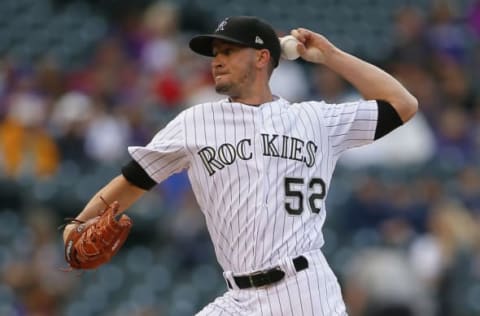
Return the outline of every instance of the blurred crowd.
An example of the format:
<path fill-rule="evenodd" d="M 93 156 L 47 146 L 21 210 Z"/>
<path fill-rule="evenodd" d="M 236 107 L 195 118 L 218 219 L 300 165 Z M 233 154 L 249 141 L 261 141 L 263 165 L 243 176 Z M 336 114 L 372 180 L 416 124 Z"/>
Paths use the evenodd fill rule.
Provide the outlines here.
<path fill-rule="evenodd" d="M 433 1 L 428 11 L 419 10 L 414 4 L 402 6 L 392 14 L 392 45 L 387 56 L 372 61 L 399 79 L 419 100 L 420 112 L 412 122 L 369 148 L 353 150 L 340 161 L 328 200 L 330 214 L 327 219 L 325 252 L 339 276 L 351 316 L 378 315 L 466 316 L 480 314 L 480 124 L 480 1 L 473 1 L 466 12 L 456 10 L 455 1 Z M 47 55 L 29 63 L 21 62 L 11 55 L 0 56 L 0 269 L 0 315 L 63 315 L 81 286 L 79 276 L 58 272 L 63 263 L 60 236 L 56 229 L 64 217 L 76 214 L 90 196 L 128 161 L 127 146 L 144 144 L 177 113 L 194 104 L 221 98 L 213 91 L 208 59 L 194 55 L 187 46 L 192 33 L 209 31 L 219 17 L 207 14 L 197 17 L 198 23 L 184 23 L 186 17 L 197 14 L 166 2 L 152 3 L 143 11 L 111 23 L 109 30 L 81 66 L 70 67 Z M 184 173 L 160 185 L 132 211 L 140 229 L 132 234 L 130 245 L 144 244 L 152 247 L 154 253 L 163 246 L 177 249 L 178 269 L 188 270 L 197 264 L 214 263 L 204 226 Z M 314 99 L 337 103 L 361 97 L 341 78 L 324 67 L 300 62 L 282 61 L 272 78 L 272 91 L 291 101 Z M 145 310 L 137 315 L 151 315 Z M 289 31 L 278 29 L 279 35 Z"/>

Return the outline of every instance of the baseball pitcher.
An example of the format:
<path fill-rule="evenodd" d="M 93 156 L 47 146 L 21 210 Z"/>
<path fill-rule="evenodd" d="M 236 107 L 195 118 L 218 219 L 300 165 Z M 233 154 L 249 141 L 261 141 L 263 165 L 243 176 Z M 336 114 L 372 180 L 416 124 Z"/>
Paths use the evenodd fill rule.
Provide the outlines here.
<path fill-rule="evenodd" d="M 106 208 L 120 214 L 155 185 L 176 172 L 187 170 L 195 196 L 204 215 L 217 257 L 226 281 L 226 292 L 199 311 L 198 315 L 309 315 L 322 316 L 347 315 L 338 282 L 322 253 L 323 238 L 322 229 L 327 213 L 325 203 L 335 165 L 340 155 L 347 149 L 373 142 L 409 120 L 417 111 L 417 100 L 394 78 L 382 70 L 339 49 L 321 35 L 303 28 L 293 29 L 290 34 L 297 40 L 296 48 L 299 56 L 308 62 L 322 64 L 349 81 L 362 95 L 364 99 L 344 104 L 327 104 L 319 100 L 293 103 L 271 93 L 268 80 L 278 64 L 282 51 L 279 39 L 270 25 L 255 17 L 236 16 L 224 19 L 211 34 L 195 36 L 190 42 L 190 48 L 196 53 L 211 57 L 211 70 L 217 92 L 226 96 L 223 100 L 194 106 L 183 111 L 153 137 L 148 145 L 128 148 L 132 160 L 122 168 L 121 173 L 95 195 L 71 224 L 64 229 L 67 259 L 75 268 L 82 268 L 81 262 L 93 260 L 98 267 L 98 255 L 109 260 L 111 256 L 103 254 L 118 250 L 119 244 L 114 241 L 132 224 L 123 217 L 124 224 L 106 230 L 101 224 L 97 210 L 104 208 L 104 201 L 118 201 Z M 102 239 L 108 247 L 98 246 L 97 239 Z M 290 46 L 286 55 L 293 55 Z"/>

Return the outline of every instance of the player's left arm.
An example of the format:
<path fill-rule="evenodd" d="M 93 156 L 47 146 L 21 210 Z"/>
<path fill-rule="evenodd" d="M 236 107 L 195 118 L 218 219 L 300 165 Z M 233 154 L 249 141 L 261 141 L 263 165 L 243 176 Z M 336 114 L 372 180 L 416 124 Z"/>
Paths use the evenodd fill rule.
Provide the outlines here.
<path fill-rule="evenodd" d="M 366 100 L 379 100 L 379 118 L 385 114 L 381 111 L 386 111 L 389 118 L 394 121 L 397 113 L 400 120 L 399 124 L 403 123 L 412 118 L 417 111 L 418 107 L 418 101 L 401 83 L 392 76 L 378 67 L 343 51 L 334 45 L 323 36 L 319 34 L 302 28 L 292 30 L 291 34 L 299 40 L 297 48 L 301 57 L 305 60 L 315 63 L 323 64 L 341 76 L 355 87 Z M 388 106 L 392 106 L 396 113 L 391 113 Z M 397 126 L 391 126 L 392 129 Z"/>
<path fill-rule="evenodd" d="M 111 202 L 116 201 L 119 203 L 119 208 L 118 212 L 121 213 L 125 211 L 141 197 L 147 192 L 147 189 L 140 187 L 136 184 L 126 178 L 125 175 L 119 175 L 114 178 L 94 195 L 92 197 L 81 212 L 75 216 L 76 221 L 69 224 L 64 227 L 63 236 L 64 242 L 72 230 L 78 226 L 80 222 L 85 222 L 99 215 L 99 210 L 105 209 L 105 201 Z"/>

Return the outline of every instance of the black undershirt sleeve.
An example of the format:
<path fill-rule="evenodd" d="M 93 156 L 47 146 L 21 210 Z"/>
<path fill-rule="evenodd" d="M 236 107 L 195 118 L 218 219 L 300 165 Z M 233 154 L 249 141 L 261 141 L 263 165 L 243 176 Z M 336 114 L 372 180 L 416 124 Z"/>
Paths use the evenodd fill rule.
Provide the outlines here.
<path fill-rule="evenodd" d="M 378 110 L 378 116 L 377 125 L 374 138 L 376 140 L 382 137 L 403 124 L 403 122 L 397 112 L 390 103 L 381 100 L 377 100 Z"/>
<path fill-rule="evenodd" d="M 121 171 L 123 175 L 127 180 L 127 181 L 136 186 L 140 188 L 145 190 L 149 190 L 157 184 L 145 171 L 136 161 L 132 159 L 129 163 L 122 167 Z"/>

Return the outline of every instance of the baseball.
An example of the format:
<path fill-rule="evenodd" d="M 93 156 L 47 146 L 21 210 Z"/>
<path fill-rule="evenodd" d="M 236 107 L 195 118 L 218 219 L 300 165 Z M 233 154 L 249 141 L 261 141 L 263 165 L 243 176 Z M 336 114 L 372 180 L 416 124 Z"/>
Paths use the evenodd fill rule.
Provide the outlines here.
<path fill-rule="evenodd" d="M 285 59 L 291 60 L 295 60 L 296 59 L 300 56 L 297 50 L 297 47 L 298 41 L 295 37 L 291 35 L 288 35 L 280 38 L 281 52 L 281 57 Z"/>

